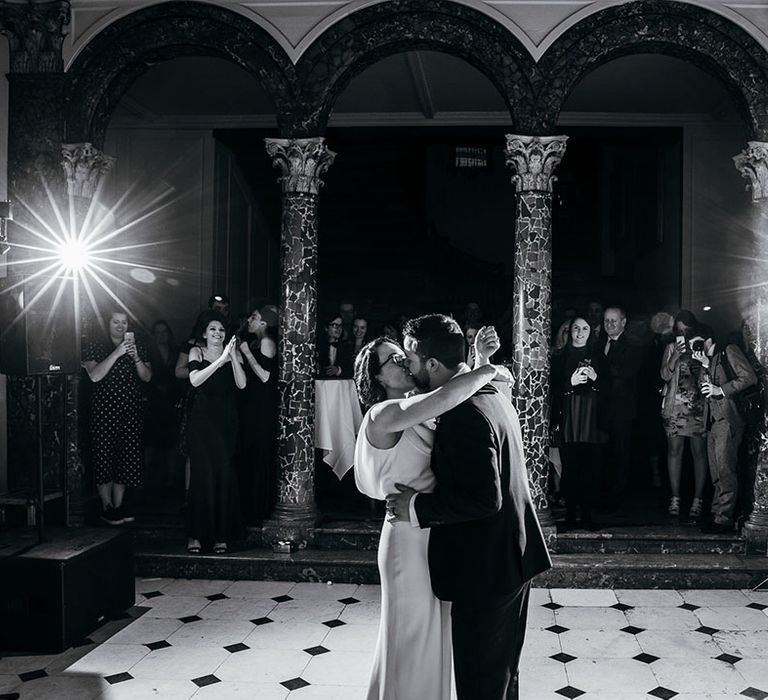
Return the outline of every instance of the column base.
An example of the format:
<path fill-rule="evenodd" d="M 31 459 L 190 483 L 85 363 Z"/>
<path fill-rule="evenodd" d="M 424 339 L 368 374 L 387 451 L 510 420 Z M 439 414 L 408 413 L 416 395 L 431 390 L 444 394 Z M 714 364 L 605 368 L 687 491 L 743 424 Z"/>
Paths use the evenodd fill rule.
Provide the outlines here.
<path fill-rule="evenodd" d="M 557 530 L 555 521 L 551 509 L 547 508 L 545 510 L 537 509 L 537 515 L 545 542 L 550 553 L 556 553 L 558 548 L 557 545 Z"/>
<path fill-rule="evenodd" d="M 748 520 L 743 527 L 743 532 L 746 542 L 746 551 L 748 555 L 759 555 L 766 556 L 768 553 L 768 523 L 759 523 L 761 524 L 752 523 Z"/>
<path fill-rule="evenodd" d="M 262 538 L 265 545 L 271 547 L 275 552 L 288 553 L 292 551 L 304 549 L 314 544 L 317 513 L 314 504 L 307 505 L 278 504 L 269 520 L 265 521 L 262 528 Z"/>

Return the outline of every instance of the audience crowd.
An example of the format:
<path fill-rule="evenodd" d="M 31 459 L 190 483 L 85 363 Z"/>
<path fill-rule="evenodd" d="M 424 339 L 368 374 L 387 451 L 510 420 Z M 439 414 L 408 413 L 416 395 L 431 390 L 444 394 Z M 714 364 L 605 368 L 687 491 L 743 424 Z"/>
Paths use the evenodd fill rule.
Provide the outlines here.
<path fill-rule="evenodd" d="M 757 362 L 737 333 L 724 340 L 687 310 L 631 319 L 624 308 L 593 301 L 582 311 L 569 306 L 553 326 L 550 411 L 550 503 L 564 506 L 566 528 L 599 529 L 597 512 L 620 513 L 638 490 L 652 488 L 664 496 L 667 515 L 685 517 L 710 532 L 730 532 L 746 514 L 749 462 L 754 453 L 761 412 Z M 83 365 L 91 380 L 89 442 L 102 519 L 113 526 L 134 520 L 125 489 L 141 487 L 143 476 L 152 473 L 154 484 L 185 491 L 188 551 L 226 553 L 228 544 L 242 535 L 244 524 L 261 524 L 269 515 L 275 499 L 278 422 L 278 308 L 272 304 L 253 309 L 233 321 L 228 297 L 215 293 L 183 342 L 177 344 L 169 323 L 157 319 L 143 334 L 120 309 L 111 313 L 104 338 L 95 338 L 84 346 Z M 407 314 L 372 318 L 356 309 L 354 302 L 346 300 L 319 318 L 316 340 L 316 377 L 330 380 L 351 378 L 356 355 L 372 338 L 383 336 L 399 343 Z M 468 363 L 472 366 L 475 334 L 488 321 L 474 301 L 455 314 L 464 329 Z M 512 341 L 507 336 L 501 354 L 512 355 Z"/>

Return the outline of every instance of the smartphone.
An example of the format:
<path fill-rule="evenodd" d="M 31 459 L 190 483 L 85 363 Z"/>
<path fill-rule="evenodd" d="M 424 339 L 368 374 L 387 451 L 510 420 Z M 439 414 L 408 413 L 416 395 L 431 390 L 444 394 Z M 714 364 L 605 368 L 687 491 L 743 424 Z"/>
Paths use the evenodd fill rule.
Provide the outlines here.
<path fill-rule="evenodd" d="M 685 336 L 679 334 L 676 338 L 676 342 L 678 346 L 683 345 L 686 351 L 688 348 L 686 341 Z"/>
<path fill-rule="evenodd" d="M 586 358 L 579 361 L 577 367 L 579 368 L 590 367 L 591 365 L 591 358 Z"/>
<path fill-rule="evenodd" d="M 131 344 L 135 343 L 135 336 L 134 332 L 130 331 L 126 331 L 124 337 L 125 342 Z"/>

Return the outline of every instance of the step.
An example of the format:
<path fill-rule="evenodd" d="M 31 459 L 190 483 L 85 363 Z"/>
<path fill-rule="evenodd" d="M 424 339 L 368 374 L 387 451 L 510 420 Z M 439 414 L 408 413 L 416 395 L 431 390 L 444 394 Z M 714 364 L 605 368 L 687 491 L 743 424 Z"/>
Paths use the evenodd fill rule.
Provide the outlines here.
<path fill-rule="evenodd" d="M 725 589 L 753 588 L 768 578 L 768 558 L 728 554 L 608 554 L 583 553 L 553 555 L 553 568 L 535 579 L 536 587 L 579 588 L 659 588 L 682 589 L 718 588 Z M 368 550 L 303 550 L 287 554 L 279 554 L 266 549 L 249 549 L 237 550 L 222 556 L 188 554 L 181 544 L 156 543 L 138 546 L 136 553 L 136 575 L 147 577 L 196 578 L 234 580 L 269 580 L 328 581 L 348 583 L 379 583 L 376 552 Z"/>

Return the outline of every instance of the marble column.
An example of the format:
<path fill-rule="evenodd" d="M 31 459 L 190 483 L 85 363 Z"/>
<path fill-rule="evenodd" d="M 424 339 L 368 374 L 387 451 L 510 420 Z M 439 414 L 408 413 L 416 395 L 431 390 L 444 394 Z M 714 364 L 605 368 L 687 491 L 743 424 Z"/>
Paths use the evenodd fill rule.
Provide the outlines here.
<path fill-rule="evenodd" d="M 296 139 L 265 139 L 267 152 L 282 173 L 281 275 L 281 334 L 279 352 L 279 416 L 278 483 L 277 503 L 271 519 L 264 524 L 263 534 L 265 541 L 281 551 L 305 548 L 312 541 L 316 515 L 314 491 L 314 421 L 315 331 L 317 310 L 317 210 L 321 176 L 333 162 L 335 154 L 327 148 L 322 137 Z"/>
<path fill-rule="evenodd" d="M 759 444 L 752 491 L 753 500 L 752 509 L 743 527 L 748 553 L 764 555 L 768 554 L 768 289 L 761 287 L 758 291 L 750 313 L 744 325 L 745 340 L 764 370 L 758 376 L 762 385 L 763 411 L 758 440 Z M 732 159 L 738 170 L 747 181 L 754 205 L 754 232 L 758 240 L 758 264 L 762 266 L 768 253 L 768 245 L 760 234 L 768 228 L 768 142 L 750 141 L 746 149 Z M 763 281 L 765 277 L 764 269 L 758 269 L 755 278 Z"/>
<path fill-rule="evenodd" d="M 515 172 L 512 179 L 516 194 L 515 252 L 513 306 L 513 356 L 514 398 L 521 422 L 531 490 L 541 525 L 551 551 L 556 548 L 556 531 L 554 519 L 547 502 L 549 387 L 551 320 L 551 286 L 552 264 L 551 222 L 553 172 L 565 152 L 567 136 L 540 137 L 536 136 L 506 135 L 506 162 Z"/>
<path fill-rule="evenodd" d="M 65 176 L 70 220 L 78 231 L 82 227 L 94 202 L 98 197 L 105 178 L 114 166 L 115 158 L 105 155 L 89 143 L 61 144 L 61 167 Z M 82 398 L 81 381 L 88 381 L 81 371 L 68 377 L 66 401 L 66 462 L 70 520 L 77 522 L 84 518 L 84 505 L 89 496 L 93 496 L 93 486 L 85 477 L 85 466 L 81 455 L 82 434 L 88 427 L 82 424 L 81 417 L 87 413 L 81 404 Z M 75 310 L 76 314 L 74 321 L 80 341 L 91 335 L 93 314 L 84 289 L 80 288 Z"/>
<path fill-rule="evenodd" d="M 63 41 L 69 30 L 70 6 L 66 0 L 56 0 L 52 2 L 0 2 L 0 33 L 7 37 L 9 49 L 8 154 L 8 197 L 13 203 L 14 220 L 8 231 L 11 243 L 39 244 L 39 240 L 31 240 L 25 227 L 40 228 L 33 212 L 55 226 L 55 218 L 50 201 L 63 202 L 64 184 L 60 167 L 60 150 L 64 129 L 64 108 L 67 84 L 62 55 Z M 8 420 L 8 479 L 16 486 L 33 482 L 37 464 L 35 428 L 36 402 L 35 382 L 32 378 L 15 376 L 7 380 Z M 62 455 L 60 407 L 63 400 L 61 377 L 49 376 L 42 381 L 43 411 L 50 428 L 43 435 L 43 471 L 47 488 L 58 490 L 60 460 Z M 8 263 L 7 276 L 0 280 L 0 287 L 9 288 L 41 267 L 37 262 L 24 263 L 39 254 L 13 245 L 5 258 Z"/>

